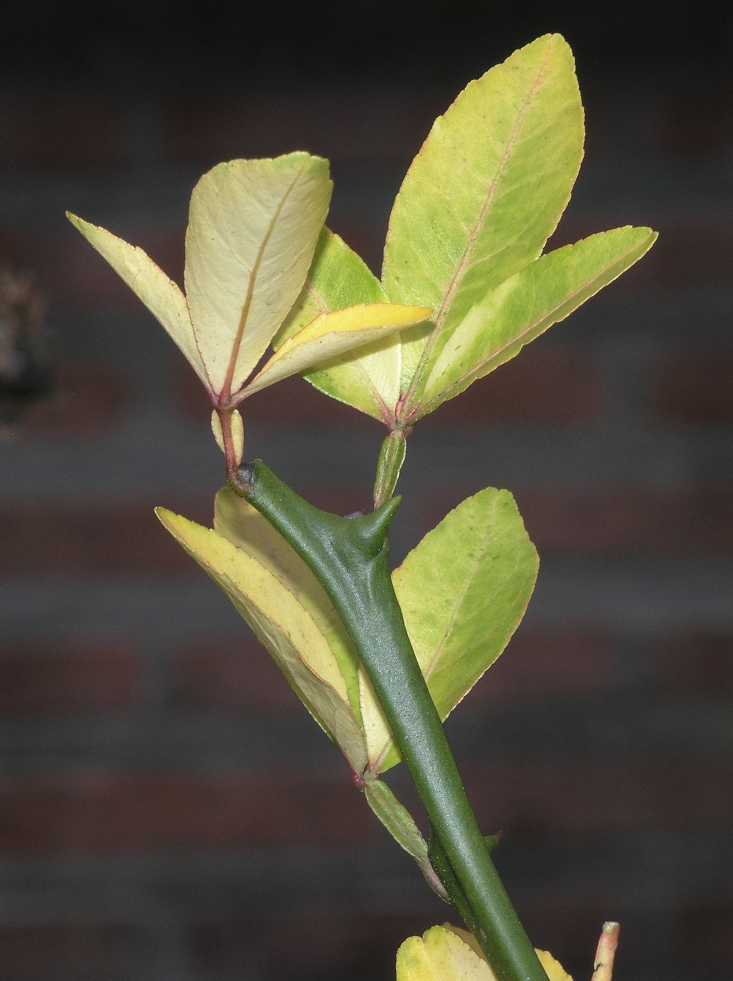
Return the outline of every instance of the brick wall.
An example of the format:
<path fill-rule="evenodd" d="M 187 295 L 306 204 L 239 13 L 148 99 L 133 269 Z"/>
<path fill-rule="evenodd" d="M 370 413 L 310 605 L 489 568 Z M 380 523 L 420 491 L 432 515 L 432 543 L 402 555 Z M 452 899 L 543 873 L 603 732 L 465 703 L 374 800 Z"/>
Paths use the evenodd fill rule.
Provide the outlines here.
<path fill-rule="evenodd" d="M 382 86 L 263 93 L 220 87 L 179 96 L 172 84 L 128 99 L 123 90 L 21 86 L 1 93 L 0 254 L 31 265 L 51 304 L 48 319 L 58 363 L 58 390 L 0 442 L 0 620 L 0 976 L 17 981 L 242 981 L 388 979 L 398 941 L 446 915 L 368 814 L 342 763 L 304 713 L 226 602 L 160 529 L 151 511 L 159 503 L 206 521 L 222 469 L 204 407 L 184 364 L 160 330 L 62 218 L 67 207 L 141 244 L 178 277 L 188 191 L 197 175 L 218 159 L 275 153 L 301 145 L 332 156 L 337 184 L 331 223 L 376 266 L 391 197 L 432 116 L 452 97 L 455 84 L 412 78 Z M 701 122 L 699 101 L 674 75 L 638 74 L 622 85 L 587 68 L 588 149 L 583 176 L 557 243 L 624 222 L 652 223 L 663 237 L 644 263 L 523 355 L 421 425 L 411 443 L 395 550 L 397 558 L 463 497 L 490 483 L 514 490 L 542 557 L 541 577 L 529 615 L 510 650 L 448 725 L 484 826 L 506 832 L 498 860 L 537 944 L 552 947 L 580 979 L 589 976 L 593 942 L 604 917 L 623 920 L 622 978 L 711 981 L 733 954 L 731 846 L 733 459 L 733 358 L 730 345 L 730 132 L 711 101 Z M 366 505 L 380 428 L 295 381 L 253 399 L 249 420 L 251 447 L 314 501 L 346 512 Z M 410 797 L 404 773 L 395 782 Z"/>

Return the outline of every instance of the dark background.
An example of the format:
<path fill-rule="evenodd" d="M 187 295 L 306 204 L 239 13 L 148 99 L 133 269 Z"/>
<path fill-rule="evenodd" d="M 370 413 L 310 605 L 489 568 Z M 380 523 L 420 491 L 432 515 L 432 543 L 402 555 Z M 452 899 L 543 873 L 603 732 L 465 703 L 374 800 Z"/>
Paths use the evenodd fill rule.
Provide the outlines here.
<path fill-rule="evenodd" d="M 67 207 L 144 247 L 179 280 L 188 194 L 197 176 L 219 160 L 305 148 L 331 157 L 336 187 L 330 222 L 377 270 L 391 200 L 430 123 L 466 82 L 542 32 L 558 30 L 574 45 L 587 114 L 587 152 L 576 194 L 553 245 L 625 223 L 653 224 L 662 237 L 649 257 L 575 316 L 420 426 L 410 445 L 395 551 L 399 557 L 460 500 L 489 483 L 513 489 L 544 563 L 529 614 L 510 649 L 448 725 L 485 830 L 505 830 L 498 861 L 534 941 L 558 955 L 579 981 L 589 976 L 596 935 L 604 918 L 623 921 L 618 981 L 716 981 L 730 975 L 733 952 L 732 769 L 733 352 L 730 345 L 733 255 L 733 150 L 730 59 L 733 22 L 700 4 L 659 11 L 638 6 L 571 13 L 550 4 L 307 5 L 295 10 L 204 4 L 195 9 L 153 1 L 94 8 L 28 2 L 3 8 L 0 71 L 0 260 L 24 263 L 46 297 L 57 388 L 6 429 L 0 450 L 0 976 L 5 981 L 380 981 L 392 977 L 397 943 L 447 916 L 368 812 L 338 755 L 312 724 L 223 598 L 154 522 L 152 506 L 160 503 L 207 522 L 222 466 L 192 374 L 150 316 L 62 218 Z M 313 501 L 346 511 L 366 506 L 381 429 L 297 380 L 256 397 L 249 413 L 250 445 Z"/>

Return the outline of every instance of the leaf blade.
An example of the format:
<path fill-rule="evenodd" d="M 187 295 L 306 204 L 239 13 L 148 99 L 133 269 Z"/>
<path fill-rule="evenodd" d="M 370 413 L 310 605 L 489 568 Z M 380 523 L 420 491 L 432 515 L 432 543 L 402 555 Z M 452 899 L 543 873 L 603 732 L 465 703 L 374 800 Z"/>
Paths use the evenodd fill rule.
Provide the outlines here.
<path fill-rule="evenodd" d="M 313 620 L 320 632 L 325 637 L 338 666 L 354 714 L 359 718 L 360 714 L 357 671 L 358 659 L 336 611 L 322 586 L 306 564 L 284 538 L 258 511 L 228 488 L 222 488 L 215 497 L 214 530 L 236 547 L 245 551 L 277 578 L 284 588 L 297 596 L 299 602 Z"/>
<path fill-rule="evenodd" d="M 192 194 L 186 240 L 185 286 L 195 332 L 215 391 L 230 395 L 240 388 L 272 340 L 301 291 L 330 202 L 332 188 L 327 161 L 300 151 L 272 159 L 236 160 L 217 165 L 200 179 Z"/>
<path fill-rule="evenodd" d="M 390 217 L 382 277 L 388 296 L 396 302 L 425 304 L 437 311 L 434 332 L 402 343 L 402 393 L 409 388 L 420 395 L 419 365 L 424 352 L 447 324 L 463 317 L 480 295 L 538 257 L 567 205 L 582 159 L 584 134 L 583 113 L 571 49 L 560 35 L 546 35 L 519 50 L 466 87 L 443 116 L 439 117 L 408 171 Z"/>
<path fill-rule="evenodd" d="M 303 292 L 273 345 L 275 350 L 319 315 L 363 303 L 383 303 L 389 300 L 380 282 L 363 261 L 336 233 L 324 227 Z M 356 357 L 346 358 L 340 363 L 307 373 L 304 378 L 321 392 L 389 425 L 400 393 L 399 386 L 401 358 L 399 340 L 389 339 L 368 346 Z"/>
<path fill-rule="evenodd" d="M 95 225 L 67 211 L 67 217 L 70 222 L 108 263 L 126 284 L 138 297 L 163 327 L 187 359 L 207 388 L 211 390 L 205 368 L 196 344 L 193 328 L 185 298 L 181 290 L 140 247 L 131 245 L 100 226 Z"/>
<path fill-rule="evenodd" d="M 528 536 L 514 499 L 508 491 L 488 488 L 464 500 L 428 533 L 393 574 L 393 583 L 415 653 L 440 716 L 443 721 L 507 647 L 526 610 L 534 588 L 539 564 L 537 552 Z M 362 716 L 372 772 L 383 773 L 399 760 L 390 732 L 371 689 L 362 677 Z"/>
<path fill-rule="evenodd" d="M 657 234 L 650 228 L 627 226 L 593 235 L 574 244 L 546 254 L 507 280 L 480 301 L 435 350 L 427 373 L 421 405 L 417 409 L 419 415 L 424 416 L 518 354 L 523 346 L 566 317 L 643 257 L 656 241 Z"/>
<path fill-rule="evenodd" d="M 162 508 L 157 508 L 156 514 L 163 525 L 187 552 L 222 589 L 271 655 L 316 722 L 340 747 L 355 770 L 360 773 L 364 768 L 365 750 L 362 732 L 350 704 L 345 683 L 328 641 L 301 600 L 254 554 L 249 554 L 216 532 Z"/>
<path fill-rule="evenodd" d="M 242 391 L 243 396 L 248 396 L 285 378 L 312 370 L 315 366 L 347 358 L 360 348 L 378 343 L 394 333 L 424 322 L 430 314 L 429 308 L 401 306 L 397 304 L 379 303 L 375 304 L 362 304 L 320 315 L 298 333 L 288 338 L 252 380 Z"/>

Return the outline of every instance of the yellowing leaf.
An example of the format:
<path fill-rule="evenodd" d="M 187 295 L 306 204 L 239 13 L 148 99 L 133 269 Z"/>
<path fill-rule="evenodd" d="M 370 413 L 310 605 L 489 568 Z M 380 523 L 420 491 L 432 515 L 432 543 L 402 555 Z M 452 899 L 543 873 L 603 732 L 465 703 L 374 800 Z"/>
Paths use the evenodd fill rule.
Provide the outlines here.
<path fill-rule="evenodd" d="M 396 981 L 496 981 L 496 977 L 478 948 L 473 938 L 465 931 L 447 925 L 430 928 L 422 937 L 412 937 L 403 942 L 397 953 Z M 573 981 L 557 961 L 546 952 L 537 951 L 537 955 L 550 981 Z"/>
<path fill-rule="evenodd" d="M 228 488 L 224 488 L 217 493 L 215 501 L 214 527 L 217 532 L 232 544 L 248 553 L 273 574 L 287 590 L 297 596 L 299 602 L 308 613 L 327 642 L 342 676 L 352 708 L 358 719 L 360 714 L 357 670 L 358 660 L 338 614 L 321 584 L 304 561 L 276 529 L 258 511 Z"/>
<path fill-rule="evenodd" d="M 67 211 L 68 220 L 107 261 L 165 329 L 190 363 L 203 383 L 211 391 L 205 368 L 196 341 L 185 297 L 180 289 L 155 263 L 141 248 L 129 244 L 103 228 L 90 223 Z"/>
<path fill-rule="evenodd" d="M 339 236 L 326 228 L 322 233 L 304 290 L 274 344 L 276 349 L 318 316 L 360 304 L 387 302 L 387 297 L 380 283 L 363 261 Z M 399 342 L 387 338 L 363 349 L 356 356 L 346 357 L 339 362 L 305 374 L 306 380 L 324 393 L 390 425 L 394 418 L 394 410 L 400 393 L 399 384 L 401 359 Z"/>
<path fill-rule="evenodd" d="M 431 353 L 423 392 L 415 409 L 417 416 L 424 415 L 517 355 L 523 346 L 566 317 L 635 263 L 650 249 L 657 237 L 657 233 L 648 228 L 623 227 L 594 235 L 543 256 L 490 292 L 470 310 L 463 320 L 450 331 L 446 330 Z"/>
<path fill-rule="evenodd" d="M 572 977 L 566 972 L 560 962 L 556 960 L 550 952 L 541 950 L 536 951 L 539 960 L 548 977 L 549 981 L 573 981 Z"/>
<path fill-rule="evenodd" d="M 545 35 L 514 53 L 505 61 L 468 85 L 443 116 L 439 116 L 407 173 L 391 214 L 381 277 L 391 301 L 423 304 L 435 310 L 435 331 L 402 344 L 402 391 L 421 389 L 417 370 L 424 352 L 447 325 L 459 321 L 484 294 L 536 258 L 556 226 L 567 203 L 580 166 L 584 136 L 583 113 L 571 49 L 560 35 Z"/>
<path fill-rule="evenodd" d="M 508 491 L 488 488 L 463 501 L 421 540 L 391 577 L 415 653 L 441 719 L 445 719 L 504 650 L 525 613 L 537 578 L 538 554 L 528 536 L 513 497 Z M 371 772 L 383 773 L 399 760 L 391 734 L 366 676 L 361 674 L 362 720 L 366 735 Z"/>
<path fill-rule="evenodd" d="M 339 745 L 353 768 L 361 773 L 366 759 L 363 736 L 350 703 L 346 685 L 329 640 L 309 612 L 308 603 L 287 578 L 276 574 L 271 565 L 260 558 L 256 546 L 249 550 L 236 546 L 216 532 L 159 507 L 155 512 L 164 526 L 223 590 L 269 652 L 302 702 L 328 735 Z"/>
<path fill-rule="evenodd" d="M 299 151 L 273 159 L 233 161 L 216 166 L 199 180 L 192 194 L 186 242 L 185 282 L 187 299 L 203 357 L 214 391 L 234 394 L 250 374 L 272 340 L 301 291 L 330 202 L 332 189 L 327 161 Z"/>
<path fill-rule="evenodd" d="M 425 321 L 430 314 L 430 309 L 385 303 L 360 305 L 329 313 L 322 314 L 297 334 L 288 338 L 243 391 L 245 397 L 287 377 L 304 372 L 316 365 L 332 362 L 368 344 L 377 342 L 395 332 Z"/>

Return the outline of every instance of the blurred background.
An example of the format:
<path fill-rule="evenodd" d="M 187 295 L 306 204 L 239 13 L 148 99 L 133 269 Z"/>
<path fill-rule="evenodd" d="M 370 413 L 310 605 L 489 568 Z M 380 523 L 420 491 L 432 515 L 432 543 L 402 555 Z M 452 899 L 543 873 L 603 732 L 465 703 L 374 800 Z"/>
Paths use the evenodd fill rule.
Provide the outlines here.
<path fill-rule="evenodd" d="M 505 831 L 497 860 L 536 945 L 552 949 L 579 981 L 590 976 L 596 935 L 604 918 L 623 921 L 618 981 L 719 981 L 733 957 L 733 603 L 733 350 L 730 343 L 733 259 L 733 131 L 731 127 L 731 17 L 700 5 L 575 11 L 551 4 L 438 3 L 309 5 L 295 9 L 109 2 L 96 9 L 29 0 L 3 7 L 0 74 L 0 377 L 0 976 L 10 981 L 383 981 L 393 977 L 395 948 L 404 937 L 445 919 L 447 912 L 369 814 L 340 757 L 310 721 L 223 597 L 156 524 L 151 508 L 159 503 L 206 522 L 223 467 L 193 375 L 153 319 L 62 217 L 66 207 L 141 245 L 180 281 L 188 195 L 197 177 L 220 160 L 306 149 L 331 157 L 336 187 L 330 223 L 378 270 L 391 199 L 433 119 L 468 81 L 540 33 L 560 30 L 574 46 L 587 115 L 587 154 L 575 196 L 552 245 L 626 223 L 654 225 L 662 238 L 644 262 L 515 360 L 422 423 L 411 440 L 394 545 L 396 561 L 457 502 L 488 484 L 514 490 L 543 563 L 529 614 L 509 650 L 447 725 L 485 831 Z M 248 445 L 314 502 L 346 512 L 367 506 L 381 428 L 296 380 L 252 400 Z M 395 771 L 394 785 L 411 800 L 406 775 Z"/>

